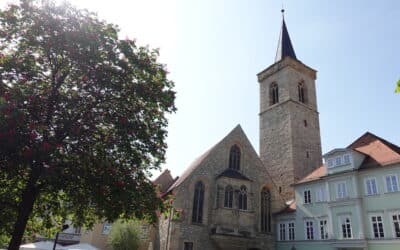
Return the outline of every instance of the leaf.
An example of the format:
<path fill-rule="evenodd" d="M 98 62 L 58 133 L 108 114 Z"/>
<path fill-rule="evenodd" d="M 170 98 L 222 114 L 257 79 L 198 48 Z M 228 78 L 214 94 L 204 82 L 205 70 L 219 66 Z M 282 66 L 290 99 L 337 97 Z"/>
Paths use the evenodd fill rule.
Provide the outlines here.
<path fill-rule="evenodd" d="M 398 80 L 396 89 L 395 90 L 396 93 L 400 93 L 400 80 Z"/>

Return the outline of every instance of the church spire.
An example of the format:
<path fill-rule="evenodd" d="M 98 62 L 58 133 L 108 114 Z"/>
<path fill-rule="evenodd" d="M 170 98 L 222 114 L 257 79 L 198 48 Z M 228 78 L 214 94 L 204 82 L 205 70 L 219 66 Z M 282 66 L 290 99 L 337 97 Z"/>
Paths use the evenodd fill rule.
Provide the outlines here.
<path fill-rule="evenodd" d="M 278 46 L 275 59 L 275 63 L 283 59 L 287 56 L 288 56 L 294 59 L 297 59 L 288 33 L 284 18 L 284 9 L 281 10 L 282 14 L 282 26 L 278 43 Z"/>

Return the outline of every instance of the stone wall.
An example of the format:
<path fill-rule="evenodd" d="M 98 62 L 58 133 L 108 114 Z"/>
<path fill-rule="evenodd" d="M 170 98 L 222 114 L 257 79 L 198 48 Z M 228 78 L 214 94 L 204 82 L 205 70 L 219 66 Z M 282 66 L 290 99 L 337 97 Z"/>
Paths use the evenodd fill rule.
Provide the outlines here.
<path fill-rule="evenodd" d="M 226 137 L 214 147 L 208 155 L 179 186 L 173 190 L 176 196 L 174 207 L 182 211 L 182 215 L 179 220 L 172 220 L 170 226 L 170 233 L 171 237 L 168 249 L 183 249 L 184 242 L 194 242 L 194 249 L 234 249 L 227 245 L 231 236 L 236 241 L 235 245 L 242 249 L 254 248 L 263 249 L 273 249 L 274 243 L 273 232 L 266 234 L 260 232 L 260 193 L 263 187 L 267 186 L 272 191 L 272 212 L 276 212 L 283 207 L 283 201 L 277 193 L 275 187 L 264 166 L 240 127 L 237 127 Z M 232 185 L 236 190 L 244 184 L 248 189 L 248 210 L 240 211 L 235 203 L 233 208 L 223 208 L 224 193 L 220 192 L 228 184 Z M 217 178 L 218 175 L 228 168 L 230 147 L 236 144 L 241 148 L 241 168 L 240 173 L 251 180 L 245 180 L 225 177 Z M 194 185 L 201 180 L 205 186 L 205 192 L 203 212 L 203 220 L 202 224 L 192 223 L 192 206 L 194 191 Z M 161 245 L 166 241 L 167 223 L 163 220 L 160 224 L 160 238 Z"/>

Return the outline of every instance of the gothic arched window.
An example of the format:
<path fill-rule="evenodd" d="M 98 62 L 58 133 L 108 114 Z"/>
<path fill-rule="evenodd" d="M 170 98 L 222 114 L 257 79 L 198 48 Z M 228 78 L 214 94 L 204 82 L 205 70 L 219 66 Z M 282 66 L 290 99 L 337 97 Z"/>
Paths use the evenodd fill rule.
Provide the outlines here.
<path fill-rule="evenodd" d="M 247 210 L 247 188 L 245 186 L 241 186 L 239 194 L 239 209 L 243 210 Z"/>
<path fill-rule="evenodd" d="M 270 103 L 271 105 L 275 104 L 279 102 L 279 92 L 278 85 L 276 83 L 272 83 L 270 86 Z"/>
<path fill-rule="evenodd" d="M 232 208 L 233 206 L 233 188 L 231 186 L 227 186 L 225 189 L 224 203 L 224 207 Z"/>
<path fill-rule="evenodd" d="M 262 188 L 264 189 L 261 192 L 261 232 L 271 232 L 271 195 L 270 191 L 266 188 Z"/>
<path fill-rule="evenodd" d="M 300 102 L 305 103 L 305 89 L 304 84 L 305 83 L 302 82 L 298 83 L 298 97 Z"/>
<path fill-rule="evenodd" d="M 240 162 L 241 154 L 240 149 L 237 145 L 233 145 L 230 150 L 229 164 L 229 168 L 232 169 L 236 170 L 240 170 Z"/>
<path fill-rule="evenodd" d="M 192 218 L 192 222 L 198 223 L 202 223 L 203 212 L 204 194 L 204 184 L 200 181 L 196 183 L 194 193 L 193 207 Z"/>

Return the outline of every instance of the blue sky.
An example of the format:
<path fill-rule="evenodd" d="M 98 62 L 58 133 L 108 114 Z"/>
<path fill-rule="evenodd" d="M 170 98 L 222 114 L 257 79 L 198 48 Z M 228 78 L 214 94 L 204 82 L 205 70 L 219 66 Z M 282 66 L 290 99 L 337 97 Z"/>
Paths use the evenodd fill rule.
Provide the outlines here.
<path fill-rule="evenodd" d="M 258 152 L 258 135 L 259 87 L 256 78 L 256 74 L 273 63 L 281 22 L 281 1 L 231 1 L 180 1 L 177 7 L 177 53 L 171 68 L 171 76 L 176 82 L 178 112 L 171 119 L 167 168 L 173 169 L 173 173 L 179 175 L 192 160 L 227 134 L 236 124 L 240 123 Z M 400 1 L 285 1 L 285 19 L 298 59 L 318 71 L 317 82 L 317 90 L 322 146 L 322 151 L 326 152 L 336 147 L 345 147 L 367 130 L 400 145 L 399 125 L 400 121 L 400 95 L 394 94 L 395 82 L 400 76 L 399 50 L 400 38 L 399 26 L 400 22 Z"/>
<path fill-rule="evenodd" d="M 121 26 L 121 37 L 136 38 L 138 42 L 160 50 L 160 61 L 167 64 L 171 79 L 175 81 L 177 113 L 170 116 L 167 162 L 162 168 L 169 168 L 173 175 L 180 175 L 193 160 L 229 133 L 237 124 L 241 124 L 254 147 L 258 151 L 258 138 L 259 86 L 255 75 L 273 63 L 281 24 L 281 9 L 282 1 L 262 0 L 245 1 L 241 0 L 120 0 L 107 1 L 85 0 L 71 0 L 75 5 L 97 11 L 100 17 Z M 297 57 L 304 63 L 317 70 L 317 93 L 321 132 L 322 150 L 326 152 L 336 147 L 345 147 L 368 130 L 396 144 L 400 145 L 400 94 L 394 94 L 395 83 L 400 77 L 399 57 L 400 33 L 400 1 L 393 0 L 377 1 L 353 0 L 320 1 L 314 0 L 300 1 L 288 0 L 283 2 L 286 10 L 285 19 Z"/>

